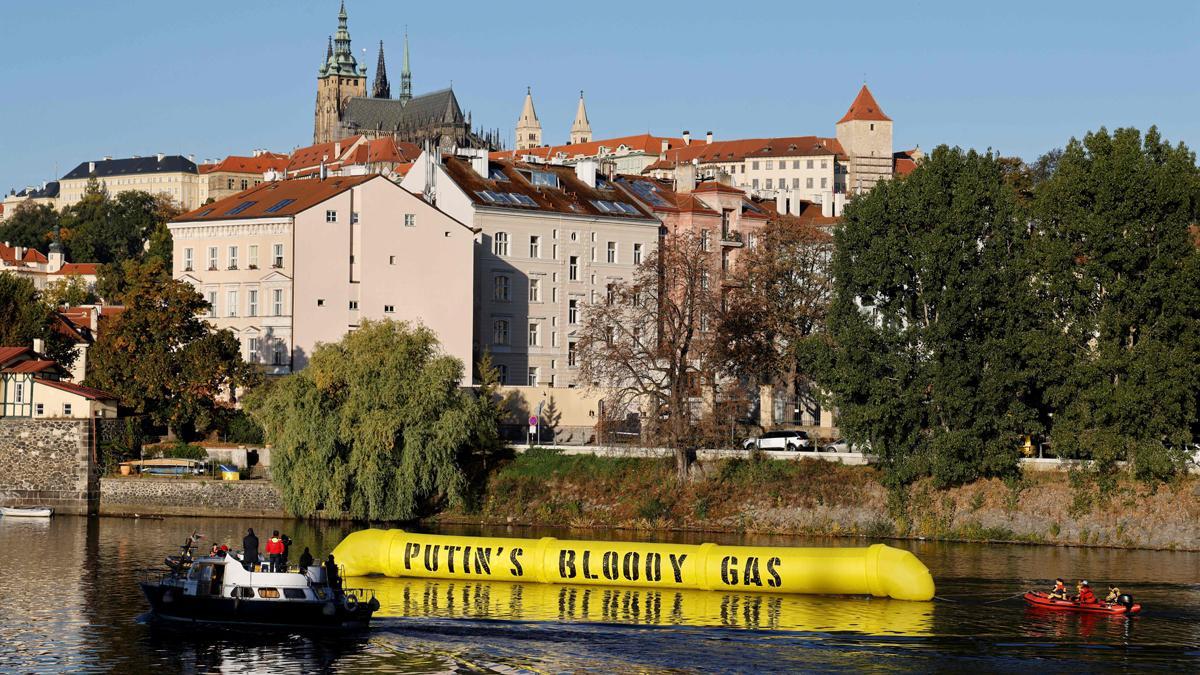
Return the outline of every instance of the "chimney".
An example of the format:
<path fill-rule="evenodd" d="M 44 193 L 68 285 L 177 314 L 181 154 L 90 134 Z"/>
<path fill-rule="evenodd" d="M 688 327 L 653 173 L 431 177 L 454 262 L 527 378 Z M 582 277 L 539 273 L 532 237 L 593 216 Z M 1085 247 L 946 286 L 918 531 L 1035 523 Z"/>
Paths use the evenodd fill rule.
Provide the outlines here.
<path fill-rule="evenodd" d="M 690 145 L 690 131 L 684 130 L 682 133 L 682 139 L 685 146 Z"/>
<path fill-rule="evenodd" d="M 596 161 L 590 159 L 586 159 L 579 162 L 575 165 L 575 171 L 578 178 L 591 188 L 595 188 L 597 184 L 596 178 L 599 167 Z"/>
<path fill-rule="evenodd" d="M 328 177 L 326 165 L 326 160 L 328 159 L 328 155 L 323 155 L 320 163 L 319 170 L 319 179 L 322 180 L 326 179 Z"/>
<path fill-rule="evenodd" d="M 675 166 L 674 171 L 675 192 L 682 194 L 687 194 L 694 190 L 696 183 L 696 166 L 690 163 L 680 163 Z"/>
<path fill-rule="evenodd" d="M 103 161 L 110 161 L 112 160 L 112 156 L 105 156 L 101 159 L 103 159 Z"/>
<path fill-rule="evenodd" d="M 40 357 L 44 352 L 44 340 L 41 338 L 34 338 L 32 342 L 32 347 L 34 352 L 36 352 Z"/>
<path fill-rule="evenodd" d="M 706 134 L 706 144 L 712 144 L 713 140 L 713 132 L 709 130 Z"/>
<path fill-rule="evenodd" d="M 669 141 L 665 139 L 661 139 L 660 154 L 665 154 L 669 148 Z"/>
<path fill-rule="evenodd" d="M 14 254 L 15 261 L 20 264 L 24 255 L 24 247 L 19 246 L 12 247 Z"/>
<path fill-rule="evenodd" d="M 158 152 L 160 153 L 156 153 L 156 157 L 158 162 L 162 162 L 163 161 L 165 156 L 164 153 Z"/>
<path fill-rule="evenodd" d="M 89 175 L 95 173 L 95 169 L 96 163 L 93 161 L 89 161 L 88 166 L 88 171 Z"/>
<path fill-rule="evenodd" d="M 822 193 L 821 208 L 821 215 L 824 217 L 832 217 L 834 214 L 834 206 L 832 193 Z"/>
<path fill-rule="evenodd" d="M 189 154 L 188 156 L 188 160 L 194 163 L 195 163 L 195 155 L 193 154 Z"/>
<path fill-rule="evenodd" d="M 340 157 L 342 153 L 341 148 L 341 141 L 335 141 L 334 146 L 334 157 L 336 158 Z"/>

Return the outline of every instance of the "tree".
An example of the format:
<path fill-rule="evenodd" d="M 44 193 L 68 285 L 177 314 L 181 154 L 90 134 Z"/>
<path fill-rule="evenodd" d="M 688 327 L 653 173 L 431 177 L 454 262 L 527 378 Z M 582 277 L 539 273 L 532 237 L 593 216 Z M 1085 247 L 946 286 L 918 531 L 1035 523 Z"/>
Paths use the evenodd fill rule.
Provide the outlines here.
<path fill-rule="evenodd" d="M 930 474 L 942 485 L 1015 471 L 1019 436 L 1040 431 L 1042 405 L 1035 367 L 1026 357 L 1030 333 L 1035 326 L 1027 268 L 1028 225 L 997 156 L 942 147 L 903 180 L 883 182 L 851 202 L 836 233 L 833 266 L 835 289 L 829 317 L 830 337 L 820 380 L 840 410 L 840 426 L 851 440 L 869 442 L 874 453 L 881 455 L 894 485 Z"/>
<path fill-rule="evenodd" d="M 44 301 L 52 307 L 74 306 L 90 303 L 96 301 L 96 296 L 81 276 L 76 273 L 52 282 L 48 283 L 42 294 Z"/>
<path fill-rule="evenodd" d="M 799 378 L 809 379 L 815 374 L 803 352 L 804 342 L 823 330 L 832 292 L 832 277 L 830 270 L 834 239 L 828 230 L 786 215 L 773 218 L 759 235 L 756 246 L 743 252 L 733 272 L 733 291 L 727 297 L 726 310 L 722 315 L 720 333 L 723 338 L 715 342 L 727 370 L 741 379 L 755 384 L 784 385 L 790 395 L 796 392 Z"/>
<path fill-rule="evenodd" d="M 169 266 L 160 259 L 155 258 L 143 263 L 133 259 L 101 265 L 97 273 L 96 294 L 111 304 L 125 304 L 125 295 L 134 280 L 143 280 L 146 275 L 158 276 L 161 283 L 165 283 L 171 280 Z"/>
<path fill-rule="evenodd" d="M 156 257 L 164 261 L 169 268 L 171 239 L 165 223 L 181 213 L 181 209 L 166 195 L 155 195 L 142 191 L 125 191 L 112 198 L 96 180 L 91 178 L 81 201 L 64 209 L 61 218 L 69 255 L 72 260 L 105 263 L 119 263 L 129 259 Z"/>
<path fill-rule="evenodd" d="M 1129 459 L 1140 476 L 1164 477 L 1183 466 L 1183 454 L 1168 450 L 1194 438 L 1200 404 L 1200 254 L 1192 227 L 1200 220 L 1200 175 L 1195 154 L 1182 144 L 1170 146 L 1153 127 L 1143 136 L 1136 129 L 1120 129 L 1111 134 L 1104 129 L 1070 142 L 1058 158 L 1051 175 L 1038 185 L 1034 198 L 1037 287 L 1050 312 L 1037 333 L 1039 341 L 1057 346 L 1060 359 L 1049 361 L 1044 371 L 1050 403 L 1055 411 L 1052 440 L 1060 455 L 1096 459 L 1100 472 L 1108 472 L 1118 459 Z"/>
<path fill-rule="evenodd" d="M 719 309 L 715 284 L 715 258 L 701 238 L 687 231 L 665 238 L 659 249 L 634 270 L 632 281 L 613 284 L 604 303 L 586 305 L 577 343 L 580 382 L 597 384 L 606 390 L 605 407 L 610 420 L 621 419 L 630 411 L 639 410 L 647 439 L 674 449 L 680 478 L 686 478 L 691 459 L 699 443 L 698 413 L 692 407 L 692 398 L 703 393 L 701 387 L 715 387 L 716 355 L 713 346 Z"/>
<path fill-rule="evenodd" d="M 126 310 L 109 319 L 91 353 L 87 384 L 118 394 L 123 405 L 147 415 L 154 424 L 164 425 L 180 436 L 205 431 L 215 426 L 225 406 L 219 400 L 223 395 L 254 384 L 258 378 L 257 372 L 241 359 L 238 340 L 227 330 L 215 331 L 198 315 L 209 308 L 207 302 L 187 283 L 173 280 L 166 276 L 159 260 L 131 266 L 127 291 L 121 296 Z"/>
<path fill-rule="evenodd" d="M 76 356 L 73 343 L 55 329 L 58 320 L 51 306 L 44 302 L 29 279 L 8 273 L 0 273 L 0 346 L 23 347 L 32 347 L 34 339 L 41 339 L 44 343 L 43 352 L 46 357 L 55 361 L 68 370 L 74 363 Z"/>
<path fill-rule="evenodd" d="M 463 469 L 479 443 L 497 424 L 489 401 L 459 387 L 464 364 L 442 353 L 434 332 L 425 327 L 390 321 L 364 321 L 359 329 L 346 335 L 339 343 L 318 344 L 307 367 L 246 398 L 250 414 L 262 425 L 267 441 L 273 445 L 273 474 L 289 510 L 297 515 L 311 515 L 321 510 L 345 513 L 358 519 L 411 520 L 439 501 L 461 502 L 466 481 Z"/>
<path fill-rule="evenodd" d="M 58 215 L 50 205 L 26 201 L 16 206 L 9 218 L 0 223 L 0 242 L 7 242 L 14 246 L 18 246 L 42 249 L 49 242 L 58 223 Z"/>

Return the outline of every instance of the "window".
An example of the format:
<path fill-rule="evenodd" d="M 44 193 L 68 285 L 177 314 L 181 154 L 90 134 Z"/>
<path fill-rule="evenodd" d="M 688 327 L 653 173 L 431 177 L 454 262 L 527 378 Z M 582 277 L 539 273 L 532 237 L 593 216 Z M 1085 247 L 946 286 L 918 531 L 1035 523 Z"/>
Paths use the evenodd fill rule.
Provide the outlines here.
<path fill-rule="evenodd" d="M 35 416 L 39 416 L 39 417 L 44 415 L 44 404 L 40 403 L 36 403 L 34 406 L 35 412 Z"/>
<path fill-rule="evenodd" d="M 20 382 L 15 382 L 14 398 L 14 403 L 20 404 L 24 403 L 24 383 Z"/>
<path fill-rule="evenodd" d="M 213 271 L 217 270 L 218 260 L 218 247 L 213 246 L 208 248 L 208 267 L 209 271 Z"/>
<path fill-rule="evenodd" d="M 798 178 L 793 178 L 792 181 L 792 187 L 795 188 L 799 188 L 800 184 L 800 179 Z"/>
<path fill-rule="evenodd" d="M 504 319 L 496 319 L 493 324 L 493 344 L 502 345 L 507 345 L 509 340 L 509 322 Z"/>
<path fill-rule="evenodd" d="M 257 269 L 258 265 L 258 245 L 249 245 L 249 265 L 250 269 Z"/>
<path fill-rule="evenodd" d="M 552 259 L 558 260 L 558 244 L 553 244 L 552 247 Z"/>
<path fill-rule="evenodd" d="M 767 160 L 765 163 L 765 169 L 768 170 L 773 170 L 774 168 L 774 162 L 771 160 Z"/>
<path fill-rule="evenodd" d="M 590 258 L 591 262 L 596 262 L 596 248 L 591 246 L 590 251 Z"/>
<path fill-rule="evenodd" d="M 304 590 L 300 588 L 283 588 L 284 598 L 300 600 L 306 599 L 306 595 Z"/>
<path fill-rule="evenodd" d="M 814 180 L 812 177 L 810 177 L 806 179 L 806 188 L 810 188 L 809 189 L 813 188 Z"/>
<path fill-rule="evenodd" d="M 493 249 L 493 253 L 498 256 L 508 256 L 508 234 L 504 232 L 498 232 L 494 234 Z"/>
<path fill-rule="evenodd" d="M 232 190 L 234 187 L 234 179 L 232 178 L 228 178 L 227 181 L 227 189 Z"/>
<path fill-rule="evenodd" d="M 871 123 L 869 126 L 869 130 L 872 131 L 874 131 L 875 127 L 874 123 Z"/>
<path fill-rule="evenodd" d="M 68 417 L 72 415 L 72 403 L 63 403 L 62 407 L 63 415 Z"/>
<path fill-rule="evenodd" d="M 707 270 L 703 270 L 701 278 L 701 289 L 707 291 L 709 287 L 710 281 L 710 272 Z"/>
<path fill-rule="evenodd" d="M 538 382 L 539 368 L 537 367 L 528 367 L 528 386 L 537 386 Z"/>
<path fill-rule="evenodd" d="M 528 346 L 540 346 L 540 325 L 536 322 L 530 322 L 528 325 Z"/>
<path fill-rule="evenodd" d="M 316 302 L 316 303 L 318 307 L 323 307 L 325 304 L 325 300 L 322 298 L 318 298 Z"/>
<path fill-rule="evenodd" d="M 578 232 L 573 230 L 570 234 L 569 240 L 573 242 L 577 241 L 578 236 Z"/>
<path fill-rule="evenodd" d="M 238 246 L 228 246 L 228 269 L 234 270 L 238 269 Z"/>
<path fill-rule="evenodd" d="M 252 363 L 261 363 L 261 343 L 260 338 L 253 337 L 248 340 L 249 361 Z"/>
<path fill-rule="evenodd" d="M 273 245 L 273 268 L 282 268 L 284 265 L 284 248 L 283 244 L 278 243 Z"/>
<path fill-rule="evenodd" d="M 237 316 L 238 302 L 238 290 L 229 290 L 227 293 L 227 299 L 226 316 L 233 317 Z"/>
<path fill-rule="evenodd" d="M 394 305 L 387 305 L 385 304 L 383 308 L 384 313 L 394 313 L 395 310 Z"/>
<path fill-rule="evenodd" d="M 568 341 L 568 366 L 573 367 L 577 366 L 577 343 L 574 341 Z"/>
<path fill-rule="evenodd" d="M 759 168 L 759 162 L 757 161 L 752 161 L 751 164 L 751 169 L 754 170 L 758 170 Z"/>
<path fill-rule="evenodd" d="M 389 265 L 395 265 L 396 261 L 396 256 L 394 255 L 390 255 L 389 258 Z"/>
<path fill-rule="evenodd" d="M 286 344 L 281 340 L 275 340 L 273 347 L 273 365 L 285 365 Z"/>
<path fill-rule="evenodd" d="M 404 227 L 415 227 L 415 214 L 407 213 L 404 216 Z"/>
<path fill-rule="evenodd" d="M 529 279 L 529 302 L 541 302 L 540 279 L 534 278 Z"/>
<path fill-rule="evenodd" d="M 755 178 L 753 179 L 752 180 L 752 187 L 756 190 L 759 186 L 759 179 Z"/>
<path fill-rule="evenodd" d="M 617 242 L 609 241 L 607 244 L 607 262 L 611 264 L 613 263 L 617 263 L 618 259 L 618 255 Z"/>
<path fill-rule="evenodd" d="M 258 290 L 254 289 L 248 290 L 248 301 L 247 316 L 254 317 L 258 316 Z"/>
<path fill-rule="evenodd" d="M 327 210 L 325 215 L 327 223 L 337 223 L 337 210 Z"/>
<path fill-rule="evenodd" d="M 209 291 L 207 294 L 207 298 L 209 305 L 209 310 L 208 315 L 211 317 L 217 317 L 217 291 Z"/>
<path fill-rule="evenodd" d="M 810 159 L 809 158 L 806 162 L 806 168 L 809 169 L 813 169 L 814 167 L 814 160 Z"/>
<path fill-rule="evenodd" d="M 184 248 L 184 271 L 193 271 L 193 248 Z"/>
<path fill-rule="evenodd" d="M 578 256 L 569 256 L 569 281 L 578 281 Z"/>
<path fill-rule="evenodd" d="M 265 213 L 275 213 L 295 201 L 295 199 L 282 199 L 270 207 L 265 210 Z"/>
<path fill-rule="evenodd" d="M 510 299 L 509 289 L 510 285 L 510 280 L 508 276 L 504 275 L 499 275 L 494 278 L 494 300 L 507 303 Z"/>
<path fill-rule="evenodd" d="M 710 243 L 710 234 L 709 230 L 705 229 L 701 233 L 701 239 L 702 251 L 706 252 L 710 251 L 711 246 Z"/>
<path fill-rule="evenodd" d="M 497 371 L 498 380 L 500 384 L 504 385 L 508 383 L 508 372 L 507 365 L 503 364 L 498 364 L 495 366 Z"/>
<path fill-rule="evenodd" d="M 556 303 L 558 302 L 558 287 L 551 287 L 551 302 Z"/>
<path fill-rule="evenodd" d="M 350 300 L 348 304 L 348 308 L 352 311 L 356 311 L 359 309 L 359 305 L 358 301 L 354 300 Z"/>
<path fill-rule="evenodd" d="M 274 289 L 272 298 L 273 304 L 273 316 L 283 316 L 283 289 Z"/>
<path fill-rule="evenodd" d="M 633 264 L 637 265 L 641 264 L 642 260 L 642 243 L 634 243 L 633 246 Z"/>
<path fill-rule="evenodd" d="M 530 236 L 529 253 L 530 258 L 540 258 L 540 236 L 536 235 Z"/>
<path fill-rule="evenodd" d="M 579 311 L 577 299 L 570 299 L 568 302 L 568 320 L 569 324 L 574 325 L 578 324 L 578 313 Z"/>
<path fill-rule="evenodd" d="M 827 160 L 822 159 L 820 164 L 820 168 L 823 169 L 827 169 L 828 167 L 828 160 Z"/>
<path fill-rule="evenodd" d="M 254 201 L 244 201 L 239 204 L 225 213 L 226 216 L 238 215 L 258 202 Z"/>
<path fill-rule="evenodd" d="M 242 191 L 248 189 L 249 185 L 249 184 L 247 179 L 241 179 L 240 183 L 240 187 Z"/>
<path fill-rule="evenodd" d="M 827 177 L 822 177 L 820 180 L 820 185 L 822 189 L 827 188 Z"/>
<path fill-rule="evenodd" d="M 773 185 L 773 179 L 769 178 L 765 179 L 765 188 L 769 190 L 772 189 Z"/>
<path fill-rule="evenodd" d="M 793 160 L 792 164 L 792 168 L 794 169 L 798 169 L 800 168 L 800 164 L 799 160 Z"/>
<path fill-rule="evenodd" d="M 611 283 L 606 285 L 606 304 L 611 306 L 615 298 L 615 284 Z"/>

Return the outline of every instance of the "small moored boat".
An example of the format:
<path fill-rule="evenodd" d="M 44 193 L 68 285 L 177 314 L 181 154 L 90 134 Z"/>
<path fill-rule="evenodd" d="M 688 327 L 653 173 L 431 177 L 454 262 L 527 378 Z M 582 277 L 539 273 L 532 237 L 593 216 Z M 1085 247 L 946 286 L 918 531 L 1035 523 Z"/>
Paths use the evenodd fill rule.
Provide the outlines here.
<path fill-rule="evenodd" d="M 0 507 L 0 514 L 6 517 L 23 518 L 48 518 L 52 516 L 53 512 L 53 508 L 29 508 L 7 507 Z"/>
<path fill-rule="evenodd" d="M 1117 615 L 1132 615 L 1141 612 L 1141 605 L 1133 602 L 1132 597 L 1126 594 L 1121 595 L 1118 603 L 1082 603 L 1075 601 L 1050 598 L 1047 593 L 1039 591 L 1029 591 L 1024 594 L 1025 601 L 1033 607 L 1054 611 L 1061 611 L 1096 614 Z"/>

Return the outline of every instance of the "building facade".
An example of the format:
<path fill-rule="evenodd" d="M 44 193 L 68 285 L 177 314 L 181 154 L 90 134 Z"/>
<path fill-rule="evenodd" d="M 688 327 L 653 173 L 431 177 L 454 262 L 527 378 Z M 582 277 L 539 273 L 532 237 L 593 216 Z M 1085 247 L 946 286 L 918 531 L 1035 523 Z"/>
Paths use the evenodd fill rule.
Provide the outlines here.
<path fill-rule="evenodd" d="M 189 157 L 159 154 L 153 156 L 118 159 L 107 157 L 100 160 L 83 162 L 60 179 L 58 209 L 70 206 L 82 200 L 89 181 L 93 178 L 112 196 L 129 191 L 143 191 L 155 195 L 166 195 L 183 208 L 194 209 L 200 204 L 200 180 L 197 164 Z"/>
<path fill-rule="evenodd" d="M 261 184 L 269 172 L 281 172 L 288 166 L 289 156 L 256 149 L 250 156 L 241 156 L 231 155 L 218 162 L 199 165 L 199 206 L 211 200 L 217 201 Z"/>
<path fill-rule="evenodd" d="M 49 181 L 44 183 L 39 187 L 27 187 L 19 191 L 13 189 L 4 199 L 0 209 L 0 222 L 13 216 L 17 208 L 24 204 L 39 205 L 47 205 L 57 210 L 60 190 L 60 181 Z"/>
<path fill-rule="evenodd" d="M 171 223 L 176 278 L 189 282 L 210 302 L 209 321 L 216 327 L 230 329 L 241 341 L 244 358 L 270 374 L 281 375 L 305 367 L 317 343 L 338 341 L 365 319 L 393 319 L 420 322 L 436 332 L 445 352 L 462 360 L 469 370 L 471 355 L 472 230 L 380 175 L 269 182 L 183 215 Z M 431 292 L 431 279 L 437 278 L 436 292 Z"/>
<path fill-rule="evenodd" d="M 0 346 L 0 417 L 43 419 L 75 419 L 112 418 L 118 415 L 118 397 L 102 390 L 77 384 L 71 381 L 71 374 L 54 361 L 45 359 L 35 349 L 16 346 Z"/>

